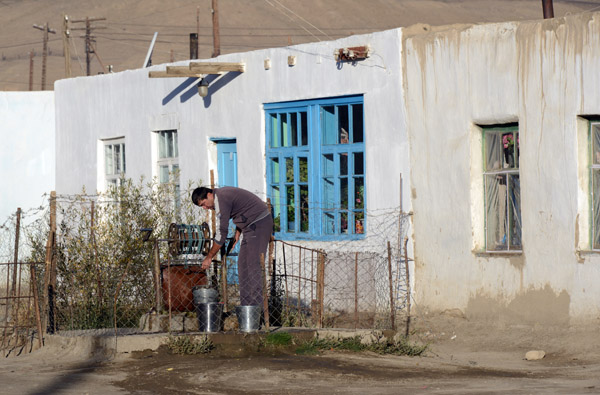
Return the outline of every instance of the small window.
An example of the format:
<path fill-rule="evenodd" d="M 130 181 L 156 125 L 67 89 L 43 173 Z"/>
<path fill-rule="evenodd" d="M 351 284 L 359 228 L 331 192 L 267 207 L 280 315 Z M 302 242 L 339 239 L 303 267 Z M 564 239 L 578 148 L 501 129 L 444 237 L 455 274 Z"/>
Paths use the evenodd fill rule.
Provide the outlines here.
<path fill-rule="evenodd" d="M 157 166 L 158 180 L 160 184 L 166 184 L 173 183 L 174 185 L 176 207 L 179 207 L 180 201 L 179 163 L 178 158 L 178 135 L 176 130 L 168 130 L 164 131 L 157 131 L 156 134 L 158 142 L 158 157 Z"/>
<path fill-rule="evenodd" d="M 106 140 L 104 143 L 104 162 L 106 186 L 107 189 L 112 186 L 119 186 L 122 178 L 123 178 L 126 172 L 126 167 L 125 146 L 124 139 L 120 139 L 116 140 Z"/>
<path fill-rule="evenodd" d="M 491 127 L 483 127 L 484 141 L 484 174 L 486 251 L 522 251 L 520 194 L 519 155 L 519 134 L 517 125 L 503 125 Z"/>

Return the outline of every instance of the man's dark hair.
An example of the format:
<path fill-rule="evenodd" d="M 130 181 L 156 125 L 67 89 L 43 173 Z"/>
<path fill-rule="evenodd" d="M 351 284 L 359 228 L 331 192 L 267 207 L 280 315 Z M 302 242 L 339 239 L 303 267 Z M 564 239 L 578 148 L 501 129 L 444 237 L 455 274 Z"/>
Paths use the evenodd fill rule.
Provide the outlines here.
<path fill-rule="evenodd" d="M 213 193 L 213 190 L 209 188 L 205 187 L 199 187 L 194 190 L 191 197 L 192 201 L 195 205 L 199 205 L 198 202 L 202 200 L 207 198 L 207 194 L 209 193 Z"/>

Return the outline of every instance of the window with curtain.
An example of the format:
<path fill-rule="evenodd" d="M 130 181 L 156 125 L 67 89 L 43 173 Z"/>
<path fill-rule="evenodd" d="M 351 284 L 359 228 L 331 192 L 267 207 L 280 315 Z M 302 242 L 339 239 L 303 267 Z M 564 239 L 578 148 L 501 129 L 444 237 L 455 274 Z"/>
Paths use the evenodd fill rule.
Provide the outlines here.
<path fill-rule="evenodd" d="M 486 251 L 522 251 L 521 218 L 519 160 L 519 133 L 517 124 L 483 127 L 484 157 L 484 174 Z"/>

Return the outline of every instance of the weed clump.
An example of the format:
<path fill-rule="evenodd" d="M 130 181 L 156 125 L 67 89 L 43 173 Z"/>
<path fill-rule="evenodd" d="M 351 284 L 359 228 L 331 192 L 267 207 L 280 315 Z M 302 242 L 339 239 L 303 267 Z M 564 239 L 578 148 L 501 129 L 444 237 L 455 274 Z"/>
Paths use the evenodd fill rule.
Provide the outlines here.
<path fill-rule="evenodd" d="M 189 336 L 169 336 L 166 342 L 166 346 L 175 354 L 186 355 L 194 355 L 204 353 L 202 354 L 208 353 L 214 349 L 215 347 L 212 341 L 205 335 L 199 339 Z"/>
<path fill-rule="evenodd" d="M 375 339 L 371 342 L 363 342 L 363 338 L 358 335 L 353 337 L 343 338 L 338 338 L 328 337 L 322 338 L 316 337 L 303 343 L 297 348 L 296 353 L 301 354 L 315 355 L 323 351 L 331 350 L 359 352 L 364 351 L 370 351 L 380 354 L 414 356 L 420 356 L 426 351 L 428 346 L 409 343 L 408 338 L 390 339 L 385 338 L 381 335 L 374 335 Z"/>

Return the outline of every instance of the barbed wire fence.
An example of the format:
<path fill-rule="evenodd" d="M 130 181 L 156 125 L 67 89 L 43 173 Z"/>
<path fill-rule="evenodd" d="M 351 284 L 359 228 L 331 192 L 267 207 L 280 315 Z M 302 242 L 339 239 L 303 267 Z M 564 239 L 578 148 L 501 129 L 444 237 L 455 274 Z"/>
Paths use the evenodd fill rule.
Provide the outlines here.
<path fill-rule="evenodd" d="M 196 286 L 216 286 L 228 317 L 240 301 L 235 254 L 222 258 L 207 273 L 199 268 L 214 227 L 208 212 L 192 206 L 184 190 L 181 199 L 174 199 L 171 191 L 158 191 L 129 183 L 112 194 L 44 196 L 45 204 L 22 212 L 17 256 L 20 290 L 19 308 L 24 330 L 19 336 L 29 339 L 30 346 L 35 333 L 111 329 L 116 333 L 198 331 L 193 291 Z M 290 241 L 274 240 L 263 259 L 264 308 L 268 312 L 262 321 L 265 326 L 325 327 L 383 329 L 399 329 L 410 310 L 407 242 L 411 216 L 397 208 L 365 211 L 365 233 L 352 239 L 319 241 L 311 239 Z M 0 303 L 3 340 L 19 332 L 14 330 L 15 312 L 14 286 L 16 214 L 6 219 L 0 227 L 0 267 Z M 172 224 L 205 224 L 210 227 L 208 235 L 192 231 L 175 240 L 168 227 Z M 52 203 L 56 211 L 54 244 L 49 244 Z M 39 318 L 36 323 L 33 288 L 37 288 Z M 226 325 L 224 329 L 236 329 L 235 325 Z M 54 288 L 50 287 L 53 274 L 55 278 Z M 33 266 L 35 282 L 30 280 Z"/>

